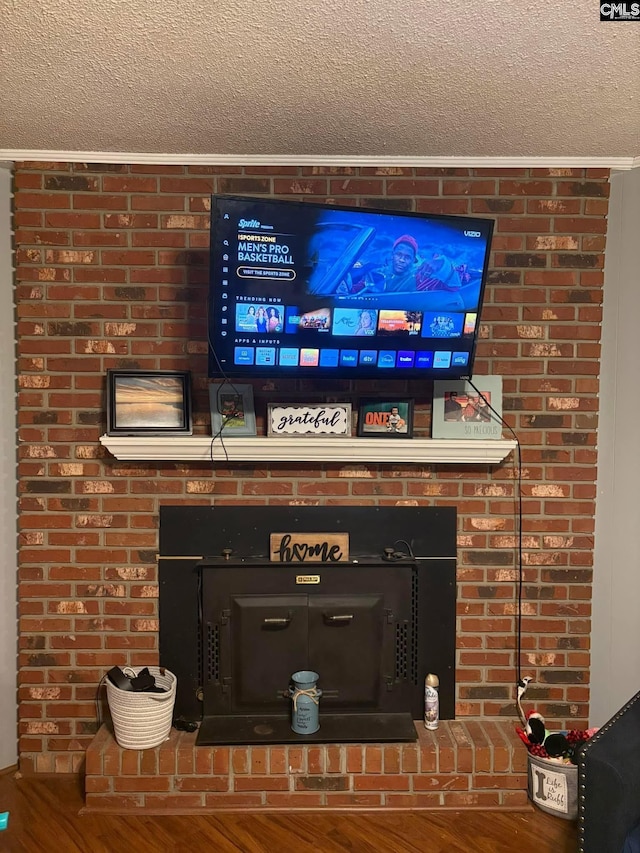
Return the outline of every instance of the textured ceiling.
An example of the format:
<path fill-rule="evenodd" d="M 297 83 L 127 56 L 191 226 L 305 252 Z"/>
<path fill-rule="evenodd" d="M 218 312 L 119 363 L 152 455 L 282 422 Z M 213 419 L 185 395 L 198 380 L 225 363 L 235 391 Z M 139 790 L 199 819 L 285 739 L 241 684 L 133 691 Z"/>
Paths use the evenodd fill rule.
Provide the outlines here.
<path fill-rule="evenodd" d="M 125 152 L 207 155 L 310 155 L 442 157 L 640 157 L 640 21 L 599 22 L 599 0 L 551 4 L 537 0 L 346 0 L 253 2 L 201 0 L 0 0 L 0 155 L 17 150 Z"/>

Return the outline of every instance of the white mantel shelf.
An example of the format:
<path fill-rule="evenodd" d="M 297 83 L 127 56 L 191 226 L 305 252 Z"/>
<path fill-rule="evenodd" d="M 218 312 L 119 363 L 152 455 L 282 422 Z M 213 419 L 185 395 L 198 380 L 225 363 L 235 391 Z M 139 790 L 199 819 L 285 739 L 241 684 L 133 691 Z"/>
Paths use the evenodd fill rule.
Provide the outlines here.
<path fill-rule="evenodd" d="M 224 446 L 218 437 L 213 443 L 210 436 L 186 436 L 136 437 L 102 435 L 99 441 L 119 460 L 142 461 L 158 461 L 162 460 L 217 463 L 236 462 L 298 462 L 387 463 L 402 462 L 407 463 L 498 464 L 517 446 L 515 440 L 497 439 L 439 439 L 345 438 L 314 436 L 310 437 L 237 437 L 224 439 Z"/>

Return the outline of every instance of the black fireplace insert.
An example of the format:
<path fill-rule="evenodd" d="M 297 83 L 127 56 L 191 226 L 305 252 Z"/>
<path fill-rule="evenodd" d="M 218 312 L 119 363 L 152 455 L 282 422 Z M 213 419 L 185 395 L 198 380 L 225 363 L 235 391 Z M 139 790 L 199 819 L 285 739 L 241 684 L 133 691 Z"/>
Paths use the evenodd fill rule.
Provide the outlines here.
<path fill-rule="evenodd" d="M 428 671 L 439 675 L 441 717 L 453 719 L 455 703 L 455 509 L 404 507 L 238 507 L 162 507 L 161 512 L 159 573 L 160 587 L 160 661 L 178 677 L 175 718 L 199 723 L 198 744 L 230 744 L 304 742 L 382 742 L 415 740 L 415 720 L 422 719 L 424 679 Z M 273 531 L 349 533 L 349 559 L 343 562 L 272 562 L 269 553 L 269 536 Z M 312 735 L 295 734 L 290 727 L 290 677 L 301 668 L 316 671 L 320 677 L 320 730 Z"/>

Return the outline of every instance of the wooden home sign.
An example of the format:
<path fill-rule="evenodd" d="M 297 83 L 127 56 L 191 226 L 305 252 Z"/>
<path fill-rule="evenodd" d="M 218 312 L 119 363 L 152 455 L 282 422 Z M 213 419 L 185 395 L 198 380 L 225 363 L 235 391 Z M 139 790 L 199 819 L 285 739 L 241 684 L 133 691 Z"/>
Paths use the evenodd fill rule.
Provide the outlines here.
<path fill-rule="evenodd" d="M 276 562 L 343 562 L 349 560 L 349 533 L 271 533 L 270 538 L 270 560 Z"/>

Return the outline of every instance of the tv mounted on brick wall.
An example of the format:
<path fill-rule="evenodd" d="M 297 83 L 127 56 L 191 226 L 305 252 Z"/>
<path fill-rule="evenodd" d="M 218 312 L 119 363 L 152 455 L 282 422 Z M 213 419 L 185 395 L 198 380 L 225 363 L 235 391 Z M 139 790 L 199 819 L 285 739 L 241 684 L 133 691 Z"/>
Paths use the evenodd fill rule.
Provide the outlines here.
<path fill-rule="evenodd" d="M 213 195 L 211 207 L 210 288 L 209 299 L 209 376 L 249 379 L 253 377 L 382 378 L 471 378 L 493 228 L 492 219 L 385 211 L 247 197 Z"/>

